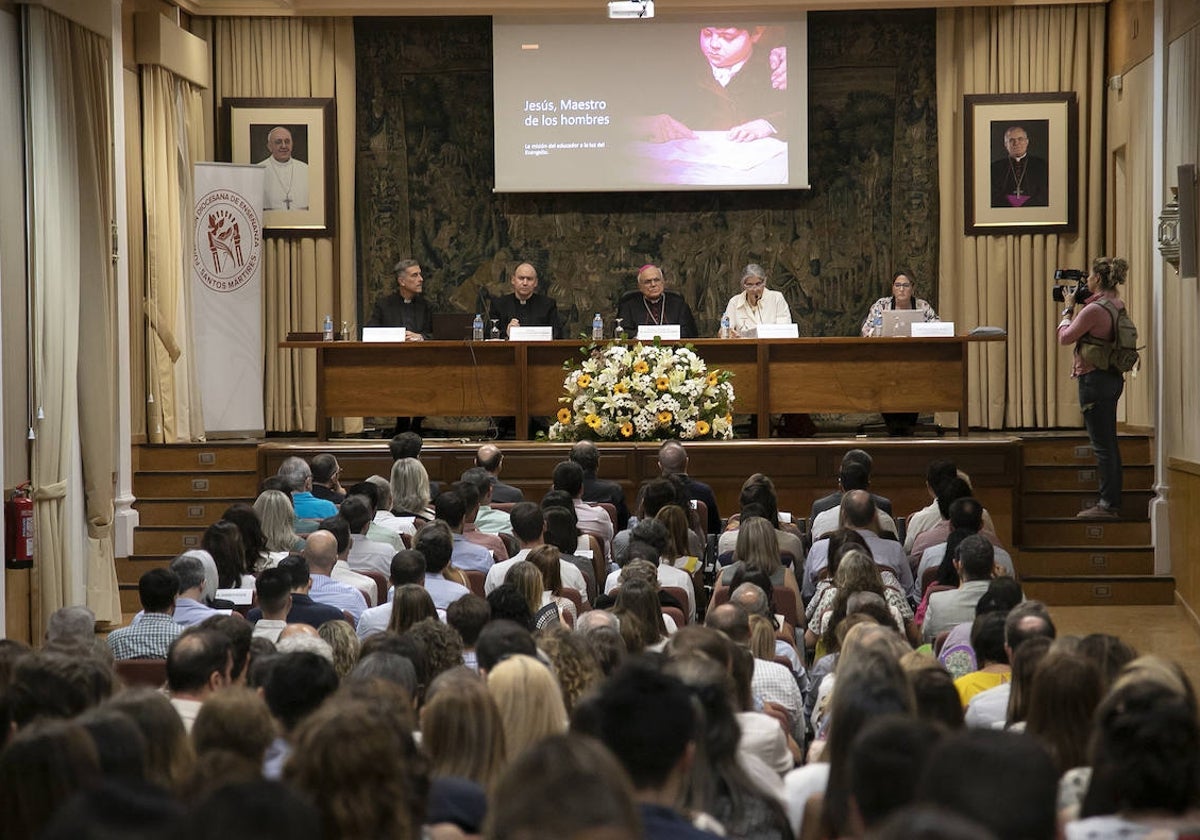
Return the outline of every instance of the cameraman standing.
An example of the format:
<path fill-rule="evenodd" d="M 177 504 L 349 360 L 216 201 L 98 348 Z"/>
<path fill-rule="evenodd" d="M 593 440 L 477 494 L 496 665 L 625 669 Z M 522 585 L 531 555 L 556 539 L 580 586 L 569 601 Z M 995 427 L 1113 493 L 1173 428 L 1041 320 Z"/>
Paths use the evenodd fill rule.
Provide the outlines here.
<path fill-rule="evenodd" d="M 1091 444 L 1096 456 L 1099 479 L 1099 500 L 1097 504 L 1079 513 L 1077 517 L 1085 519 L 1118 519 L 1122 490 L 1122 463 L 1118 443 L 1116 423 L 1117 404 L 1124 387 L 1123 373 L 1115 368 L 1098 368 L 1088 358 L 1092 356 L 1088 348 L 1097 346 L 1096 342 L 1115 342 L 1115 318 L 1100 301 L 1109 300 L 1119 310 L 1125 308 L 1117 287 L 1126 281 L 1128 263 L 1122 258 L 1099 257 L 1095 260 L 1086 282 L 1089 295 L 1078 315 L 1075 314 L 1076 290 L 1065 290 L 1063 315 L 1056 331 L 1060 345 L 1075 344 L 1072 376 L 1078 379 L 1079 401 Z"/>

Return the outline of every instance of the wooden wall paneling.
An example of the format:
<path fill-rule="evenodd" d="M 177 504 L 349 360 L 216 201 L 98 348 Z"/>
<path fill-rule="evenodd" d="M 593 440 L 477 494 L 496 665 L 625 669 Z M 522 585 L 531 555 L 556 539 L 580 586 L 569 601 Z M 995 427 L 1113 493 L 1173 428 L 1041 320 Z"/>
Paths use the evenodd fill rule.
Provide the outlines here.
<path fill-rule="evenodd" d="M 1170 523 L 1171 571 L 1177 581 L 1177 595 L 1194 616 L 1200 613 L 1200 522 L 1195 514 L 1200 510 L 1200 464 L 1170 457 L 1167 468 L 1168 500 L 1168 515 Z"/>

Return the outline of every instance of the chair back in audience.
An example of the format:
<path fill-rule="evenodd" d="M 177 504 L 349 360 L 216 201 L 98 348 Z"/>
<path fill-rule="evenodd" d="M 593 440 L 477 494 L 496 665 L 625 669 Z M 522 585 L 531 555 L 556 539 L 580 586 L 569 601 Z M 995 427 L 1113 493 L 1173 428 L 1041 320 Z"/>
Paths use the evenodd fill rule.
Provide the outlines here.
<path fill-rule="evenodd" d="M 472 593 L 482 597 L 486 597 L 484 588 L 486 577 L 485 573 L 477 570 L 462 570 L 467 579 L 469 588 Z"/>
<path fill-rule="evenodd" d="M 387 592 L 390 584 L 388 578 L 381 573 L 376 571 L 362 571 L 359 573 L 368 577 L 376 584 L 377 596 L 376 604 L 381 605 L 387 603 Z"/>
<path fill-rule="evenodd" d="M 670 616 L 675 623 L 676 627 L 682 627 L 686 624 L 686 620 L 682 610 L 669 606 L 665 606 L 661 608 L 661 612 L 665 615 Z"/>
<path fill-rule="evenodd" d="M 577 614 L 584 612 L 588 607 L 584 604 L 582 596 L 580 592 L 574 588 L 563 586 L 560 591 L 562 596 L 570 600 L 575 606 Z"/>
<path fill-rule="evenodd" d="M 661 586 L 661 591 L 669 594 L 685 607 L 685 612 L 689 602 L 685 588 L 672 586 Z M 683 622 L 678 625 L 680 628 L 689 621 L 685 613 Z"/>
<path fill-rule="evenodd" d="M 154 688 L 162 687 L 166 681 L 166 659 L 135 659 L 117 660 L 114 664 L 116 673 L 128 687 L 148 686 Z"/>

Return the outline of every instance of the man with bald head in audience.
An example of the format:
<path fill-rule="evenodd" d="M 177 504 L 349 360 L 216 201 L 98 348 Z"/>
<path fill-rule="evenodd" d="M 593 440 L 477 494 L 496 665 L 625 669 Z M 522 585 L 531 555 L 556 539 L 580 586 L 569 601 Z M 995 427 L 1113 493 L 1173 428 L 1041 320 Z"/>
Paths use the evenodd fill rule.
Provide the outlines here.
<path fill-rule="evenodd" d="M 854 490 L 843 495 L 841 503 L 847 526 L 860 534 L 866 542 L 877 565 L 886 567 L 894 572 L 907 597 L 915 603 L 918 595 L 914 581 L 913 572 L 901 544 L 897 540 L 881 538 L 873 529 L 876 521 L 876 507 L 871 494 L 864 490 Z M 802 585 L 804 599 L 810 599 L 814 594 L 818 575 L 828 564 L 829 538 L 816 540 L 810 550 L 805 563 Z"/>
<path fill-rule="evenodd" d="M 327 530 L 317 530 L 308 536 L 302 555 L 308 563 L 312 584 L 308 594 L 315 602 L 325 604 L 350 613 L 356 623 L 358 618 L 367 607 L 367 603 L 360 591 L 349 585 L 333 580 L 331 576 L 335 564 L 338 560 L 337 543 L 335 536 Z"/>
<path fill-rule="evenodd" d="M 171 703 L 183 722 L 185 729 L 190 733 L 202 703 L 215 692 L 222 690 L 230 685 L 233 662 L 232 644 L 227 636 L 213 630 L 192 629 L 184 633 L 172 644 L 167 656 L 166 671 Z"/>
<path fill-rule="evenodd" d="M 621 531 L 627 527 L 630 513 L 626 504 L 624 489 L 616 482 L 597 478 L 600 453 L 594 442 L 583 440 L 575 443 L 571 448 L 569 458 L 583 469 L 583 487 L 582 500 L 591 503 L 608 503 L 614 506 L 617 516 L 616 530 Z"/>
<path fill-rule="evenodd" d="M 489 443 L 480 446 L 476 453 L 475 460 L 475 465 L 485 470 L 489 475 L 492 485 L 492 502 L 505 504 L 518 502 L 524 499 L 523 492 L 519 489 L 498 480 L 503 461 L 503 454 L 497 445 Z"/>
<path fill-rule="evenodd" d="M 695 501 L 703 502 L 707 508 L 707 516 L 706 529 L 708 534 L 715 534 L 721 532 L 721 520 L 714 493 L 709 485 L 694 479 L 688 474 L 689 461 L 686 449 L 681 442 L 674 440 L 667 440 L 660 445 L 658 459 L 661 474 L 668 478 L 676 476 L 683 482 L 688 498 Z"/>

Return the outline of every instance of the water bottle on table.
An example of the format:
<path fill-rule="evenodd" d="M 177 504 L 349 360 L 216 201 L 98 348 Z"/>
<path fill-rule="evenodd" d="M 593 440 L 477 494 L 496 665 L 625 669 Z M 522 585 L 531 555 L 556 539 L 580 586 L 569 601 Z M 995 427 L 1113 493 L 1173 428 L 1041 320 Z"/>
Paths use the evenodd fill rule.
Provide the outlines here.
<path fill-rule="evenodd" d="M 482 317 L 480 313 L 477 313 L 474 318 L 472 328 L 472 336 L 474 341 L 484 341 L 484 326 Z"/>
<path fill-rule="evenodd" d="M 731 337 L 731 324 L 728 315 L 724 315 L 721 319 L 719 333 L 719 338 L 723 339 L 727 339 Z"/>
<path fill-rule="evenodd" d="M 323 341 L 334 341 L 334 328 L 332 316 L 330 314 L 326 314 L 323 323 Z"/>
<path fill-rule="evenodd" d="M 603 339 L 604 335 L 603 333 L 604 329 L 603 320 L 600 313 L 596 313 L 592 323 L 592 339 L 595 341 L 599 341 Z"/>

